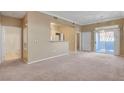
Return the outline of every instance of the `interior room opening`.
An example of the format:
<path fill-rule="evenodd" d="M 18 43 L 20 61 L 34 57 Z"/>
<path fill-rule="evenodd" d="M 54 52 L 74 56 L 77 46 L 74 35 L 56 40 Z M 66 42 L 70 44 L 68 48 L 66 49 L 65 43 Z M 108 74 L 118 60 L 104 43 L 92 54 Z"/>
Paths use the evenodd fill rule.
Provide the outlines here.
<path fill-rule="evenodd" d="M 17 27 L 9 26 L 3 26 L 2 28 L 3 42 L 3 54 L 2 52 L 3 57 L 3 61 L 5 62 L 9 62 L 19 59 L 21 59 L 21 28 Z"/>

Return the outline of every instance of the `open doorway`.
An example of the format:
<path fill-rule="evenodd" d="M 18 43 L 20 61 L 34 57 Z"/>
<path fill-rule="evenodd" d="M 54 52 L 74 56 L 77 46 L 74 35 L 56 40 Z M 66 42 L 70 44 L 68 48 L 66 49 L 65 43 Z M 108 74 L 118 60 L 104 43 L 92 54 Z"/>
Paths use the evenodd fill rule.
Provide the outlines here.
<path fill-rule="evenodd" d="M 76 45 L 77 47 L 77 51 L 80 51 L 81 49 L 81 33 L 77 33 L 76 36 L 77 34 L 76 38 L 77 37 Z"/>
<path fill-rule="evenodd" d="M 2 52 L 3 57 L 3 61 L 6 62 L 11 62 L 15 60 L 21 59 L 21 28 L 17 27 L 9 26 L 3 26 L 2 29 L 3 34 L 2 32 L 3 38 L 3 54 Z"/>

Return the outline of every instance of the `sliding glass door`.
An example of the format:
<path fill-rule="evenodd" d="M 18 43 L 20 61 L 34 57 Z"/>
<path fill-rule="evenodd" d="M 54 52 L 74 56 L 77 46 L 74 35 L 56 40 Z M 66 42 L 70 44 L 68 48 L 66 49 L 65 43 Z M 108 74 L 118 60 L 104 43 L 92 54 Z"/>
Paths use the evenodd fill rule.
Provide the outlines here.
<path fill-rule="evenodd" d="M 98 31 L 98 33 L 97 31 L 95 36 L 96 38 L 96 43 L 95 41 L 96 45 L 96 52 L 99 52 L 104 53 L 105 51 L 105 37 L 104 39 L 105 34 L 104 31 Z"/>
<path fill-rule="evenodd" d="M 119 55 L 120 51 L 120 33 L 119 29 L 105 29 L 103 30 L 99 30 L 95 32 L 95 51 L 101 53 L 105 53 L 110 54 Z"/>

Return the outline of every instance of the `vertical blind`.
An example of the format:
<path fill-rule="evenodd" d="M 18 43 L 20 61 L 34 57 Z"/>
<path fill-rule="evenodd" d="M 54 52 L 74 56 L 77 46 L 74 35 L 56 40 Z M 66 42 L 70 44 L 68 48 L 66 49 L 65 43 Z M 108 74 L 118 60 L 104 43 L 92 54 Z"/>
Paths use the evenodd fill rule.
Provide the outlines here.
<path fill-rule="evenodd" d="M 82 43 L 82 50 L 85 51 L 91 51 L 91 32 L 82 32 L 82 41 L 81 39 Z"/>

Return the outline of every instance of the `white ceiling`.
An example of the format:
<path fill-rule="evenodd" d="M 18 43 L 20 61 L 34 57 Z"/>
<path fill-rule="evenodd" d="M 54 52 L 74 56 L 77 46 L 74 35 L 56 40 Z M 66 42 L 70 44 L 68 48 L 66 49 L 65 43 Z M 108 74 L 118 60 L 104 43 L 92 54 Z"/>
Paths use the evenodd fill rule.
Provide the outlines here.
<path fill-rule="evenodd" d="M 115 19 L 124 18 L 124 12 L 120 11 L 42 11 L 40 12 L 48 14 L 54 16 L 55 16 L 62 19 L 73 22 L 80 25 L 83 25 L 95 23 L 103 21 L 106 21 Z M 0 12 L 2 15 L 18 18 L 23 18 L 26 12 L 27 11 L 2 11 Z"/>
<path fill-rule="evenodd" d="M 5 15 L 3 16 L 8 16 L 16 18 L 20 18 L 19 19 L 24 17 L 26 12 L 22 11 L 1 11 L 0 14 Z"/>
<path fill-rule="evenodd" d="M 81 25 L 90 24 L 99 22 L 104 21 L 106 21 L 116 19 L 123 18 L 124 16 L 124 12 L 120 11 L 45 11 L 44 13 L 54 16 L 67 20 L 78 24 Z"/>

